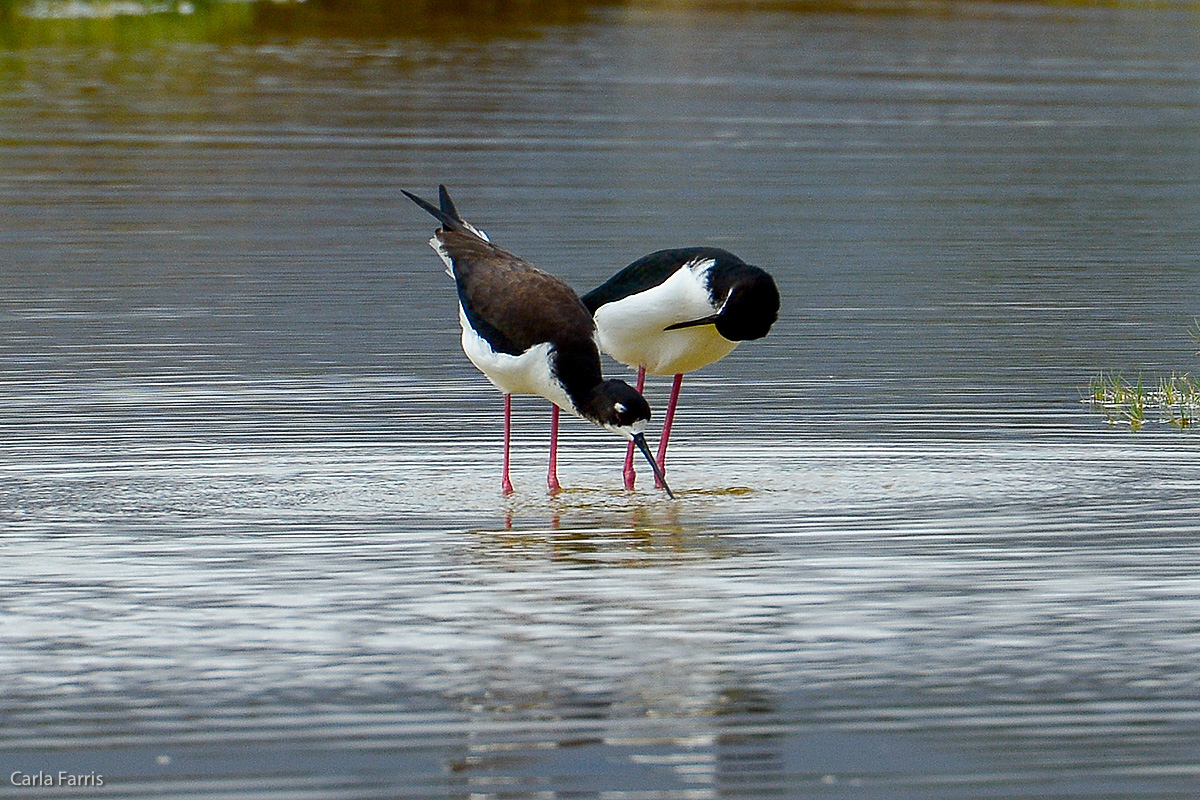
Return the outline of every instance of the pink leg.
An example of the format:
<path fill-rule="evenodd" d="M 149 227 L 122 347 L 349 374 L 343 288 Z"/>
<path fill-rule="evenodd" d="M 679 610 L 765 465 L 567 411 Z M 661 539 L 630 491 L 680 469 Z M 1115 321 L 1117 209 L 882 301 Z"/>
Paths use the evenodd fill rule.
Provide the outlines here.
<path fill-rule="evenodd" d="M 631 441 L 627 446 L 627 450 L 623 473 L 625 489 L 630 490 L 635 489 L 636 475 L 633 464 L 634 460 L 634 445 Z M 639 367 L 636 384 L 636 388 L 639 393 L 643 392 L 646 371 L 644 366 Z"/>
<path fill-rule="evenodd" d="M 550 494 L 556 494 L 562 489 L 557 477 L 557 447 L 560 409 L 556 404 L 552 404 L 549 464 L 547 481 Z"/>
<path fill-rule="evenodd" d="M 509 463 L 511 432 L 511 395 L 506 393 L 504 396 L 504 446 L 503 457 L 502 490 L 503 494 L 507 495 L 513 493 L 514 489 L 510 480 L 509 471 Z"/>
<path fill-rule="evenodd" d="M 683 376 L 681 372 L 674 376 L 673 383 L 665 416 L 663 429 L 660 437 L 656 460 L 663 474 L 666 472 L 665 457 Z M 656 488 L 662 487 L 656 476 Z"/>

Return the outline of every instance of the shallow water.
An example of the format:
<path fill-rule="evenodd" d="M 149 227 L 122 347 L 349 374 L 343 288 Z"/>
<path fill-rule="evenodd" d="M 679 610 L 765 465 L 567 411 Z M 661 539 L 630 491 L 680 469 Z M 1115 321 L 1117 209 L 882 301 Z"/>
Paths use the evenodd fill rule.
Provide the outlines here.
<path fill-rule="evenodd" d="M 1089 378 L 1102 371 L 1163 376 L 1196 368 L 1188 326 L 1200 314 L 1195 223 L 1200 217 L 1200 20 L 1193 6 L 1103 8 L 994 4 L 799 7 L 703 12 L 609 5 L 471 20 L 455 16 L 377 30 L 319 16 L 308 8 L 234 6 L 219 26 L 204 5 L 178 36 L 169 15 L 86 25 L 9 18 L 0 71 L 0 797 L 43 796 L 16 775 L 102 775 L 103 786 L 55 786 L 54 797 L 1194 798 L 1200 777 L 1200 553 L 1196 432 L 1160 423 L 1113 427 L 1079 402 Z M 586 290 L 643 252 L 699 242 L 729 248 L 776 275 L 785 305 L 771 336 L 686 379 L 668 467 L 677 502 L 648 487 L 620 490 L 621 441 L 574 418 L 564 421 L 559 496 L 545 495 L 546 403 L 517 398 L 513 497 L 499 496 L 500 400 L 459 351 L 452 288 L 425 242 L 432 225 L 398 190 L 432 194 L 439 181 L 495 240 Z M 658 409 L 668 387 L 654 380 L 647 395 Z"/>

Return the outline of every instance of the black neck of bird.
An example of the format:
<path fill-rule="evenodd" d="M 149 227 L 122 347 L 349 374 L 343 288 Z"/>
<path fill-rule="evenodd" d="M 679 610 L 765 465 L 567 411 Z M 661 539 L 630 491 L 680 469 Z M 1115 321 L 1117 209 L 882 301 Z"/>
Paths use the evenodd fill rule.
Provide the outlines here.
<path fill-rule="evenodd" d="M 577 410 L 587 416 L 588 405 L 593 391 L 603 380 L 599 355 L 592 340 L 585 343 L 560 343 L 555 346 L 552 368 Z"/>

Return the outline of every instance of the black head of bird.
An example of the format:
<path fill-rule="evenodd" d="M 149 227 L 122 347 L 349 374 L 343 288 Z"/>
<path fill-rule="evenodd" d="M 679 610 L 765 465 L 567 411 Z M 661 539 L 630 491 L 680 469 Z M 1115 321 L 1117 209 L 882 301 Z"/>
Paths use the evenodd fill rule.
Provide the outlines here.
<path fill-rule="evenodd" d="M 674 497 L 660 467 L 650 452 L 643 430 L 651 415 L 648 403 L 638 391 L 623 381 L 611 379 L 596 385 L 590 393 L 581 410 L 583 416 L 630 441 L 639 448 L 651 466 L 655 475 L 669 496 Z"/>
<path fill-rule="evenodd" d="M 713 324 L 720 335 L 727 340 L 734 342 L 758 339 L 766 336 L 777 319 L 780 306 L 780 296 L 776 285 L 769 273 L 757 267 L 742 263 L 727 266 L 712 277 L 714 295 L 725 298 L 716 312 L 708 316 L 667 326 L 664 330 L 673 330 L 708 324 Z"/>

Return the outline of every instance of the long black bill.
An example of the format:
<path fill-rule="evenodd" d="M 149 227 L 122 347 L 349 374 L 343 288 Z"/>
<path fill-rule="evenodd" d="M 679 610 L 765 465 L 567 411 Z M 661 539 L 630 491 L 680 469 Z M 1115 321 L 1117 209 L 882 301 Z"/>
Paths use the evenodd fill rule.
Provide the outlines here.
<path fill-rule="evenodd" d="M 633 435 L 632 440 L 638 447 L 645 456 L 647 460 L 650 464 L 656 478 L 665 490 L 669 498 L 674 499 L 674 495 L 666 482 L 664 474 L 653 457 L 643 434 L 638 433 Z"/>
<path fill-rule="evenodd" d="M 680 322 L 667 326 L 662 330 L 667 331 L 693 327 L 710 324 L 714 324 L 721 318 L 719 313 L 695 320 Z"/>

